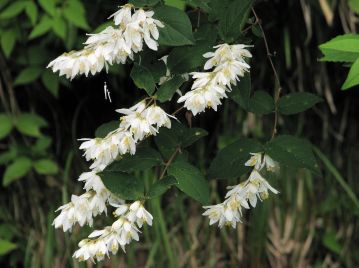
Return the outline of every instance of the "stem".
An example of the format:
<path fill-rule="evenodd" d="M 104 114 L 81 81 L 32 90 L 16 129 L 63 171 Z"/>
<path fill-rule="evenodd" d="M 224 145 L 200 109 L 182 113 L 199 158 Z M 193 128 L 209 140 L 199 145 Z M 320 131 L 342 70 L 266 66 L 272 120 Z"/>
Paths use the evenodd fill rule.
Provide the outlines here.
<path fill-rule="evenodd" d="M 175 115 L 181 111 L 186 107 L 183 106 L 181 107 L 171 114 L 172 115 L 174 116 Z"/>
<path fill-rule="evenodd" d="M 166 162 L 165 167 L 160 176 L 159 179 L 160 180 L 164 177 L 168 168 L 174 160 L 177 155 L 180 151 L 180 147 L 179 146 L 171 156 L 169 160 Z"/>
<path fill-rule="evenodd" d="M 271 137 L 272 140 L 274 138 L 277 132 L 278 118 L 278 102 L 280 97 L 281 89 L 281 85 L 278 73 L 275 67 L 271 57 L 273 56 L 270 52 L 270 51 L 267 39 L 261 23 L 261 21 L 255 11 L 252 7 L 252 11 L 255 17 L 259 27 L 262 33 L 266 51 L 268 60 L 272 69 L 275 79 L 274 95 L 275 111 L 274 110 L 275 115 L 273 129 Z"/>

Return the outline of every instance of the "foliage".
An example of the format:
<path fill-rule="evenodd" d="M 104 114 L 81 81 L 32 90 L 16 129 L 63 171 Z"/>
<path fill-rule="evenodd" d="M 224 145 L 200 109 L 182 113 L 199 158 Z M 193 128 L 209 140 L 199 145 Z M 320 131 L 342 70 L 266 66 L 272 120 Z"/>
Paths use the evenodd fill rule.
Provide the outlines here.
<path fill-rule="evenodd" d="M 4 166 L 3 185 L 5 191 L 17 193 L 15 189 L 37 187 L 43 194 L 32 206 L 40 206 L 40 202 L 47 203 L 41 210 L 50 211 L 62 200 L 58 192 L 62 189 L 65 203 L 68 196 L 75 188 L 68 179 L 84 170 L 75 140 L 84 136 L 102 138 L 118 127 L 119 120 L 103 123 L 113 119 L 113 104 L 100 104 L 102 89 L 103 79 L 109 82 L 115 106 L 128 106 L 145 94 L 161 103 L 169 113 L 180 108 L 176 103 L 178 90 L 185 93 L 192 86 L 186 75 L 191 72 L 202 70 L 206 59 L 201 55 L 213 50 L 213 46 L 224 42 L 253 44 L 253 72 L 242 78 L 229 94 L 229 98 L 216 115 L 210 112 L 194 117 L 187 113 L 176 114 L 180 122 L 172 120 L 172 129 L 161 128 L 156 136 L 145 140 L 134 155 L 125 155 L 105 169 L 100 175 L 106 186 L 111 192 L 126 200 L 146 200 L 154 212 L 155 221 L 154 230 L 144 229 L 145 239 L 152 247 L 145 246 L 148 266 L 158 258 L 158 267 L 169 267 L 168 263 L 179 263 L 172 251 L 175 246 L 174 239 L 168 237 L 167 229 L 179 222 L 184 246 L 189 249 L 199 228 L 205 230 L 198 240 L 214 239 L 215 233 L 202 226 L 187 224 L 193 217 L 187 209 L 187 196 L 196 201 L 190 203 L 198 215 L 202 214 L 196 203 L 207 205 L 222 195 L 221 185 L 242 179 L 251 170 L 244 165 L 252 152 L 264 152 L 278 162 L 282 169 L 273 181 L 281 186 L 282 195 L 275 201 L 284 216 L 292 215 L 286 206 L 304 201 L 296 187 L 305 187 L 308 200 L 315 200 L 314 180 L 331 185 L 331 175 L 326 174 L 328 162 L 321 159 L 326 169 L 321 169 L 309 139 L 319 146 L 320 137 L 310 129 L 303 133 L 302 128 L 312 123 L 303 119 L 303 113 L 317 105 L 317 109 L 324 110 L 321 98 L 309 87 L 310 92 L 304 92 L 302 87 L 289 89 L 291 84 L 284 81 L 285 70 L 277 66 L 279 59 L 273 57 L 281 80 L 276 80 L 266 57 L 271 52 L 257 49 L 263 42 L 263 34 L 259 27 L 260 23 L 251 10 L 254 1 L 184 1 L 179 5 L 176 1 L 134 0 L 128 1 L 138 7 L 149 7 L 155 11 L 155 17 L 166 25 L 160 31 L 159 48 L 157 52 L 145 50 L 135 56 L 132 64 L 122 68 L 111 67 L 108 75 L 102 74 L 88 80 L 76 79 L 72 83 L 54 74 L 45 67 L 59 52 L 81 47 L 83 33 L 99 31 L 95 29 L 106 16 L 97 19 L 98 14 L 112 14 L 115 10 L 113 3 L 97 4 L 77 0 L 57 1 L 17 1 L 0 2 L 0 27 L 2 58 L 9 70 L 1 65 L 1 78 L 9 71 L 14 78 L 4 83 L 9 101 L 1 106 L 0 123 L 0 141 L 7 145 L 0 155 L 0 164 Z M 348 77 L 341 88 L 346 89 L 359 84 L 359 52 L 356 45 L 358 35 L 342 35 L 320 46 L 325 61 L 345 62 L 351 65 Z M 25 256 L 33 245 L 21 239 L 27 235 L 12 230 L 13 236 L 5 238 L 0 229 L 0 255 L 11 254 L 15 263 L 30 263 L 28 255 L 20 261 L 15 254 L 20 251 Z M 317 247 L 344 263 L 340 256 L 344 249 L 341 237 L 328 227 L 323 234 L 319 232 L 314 234 Z M 54 215 L 43 218 L 38 231 L 46 230 L 46 254 L 41 261 L 51 266 L 55 255 L 65 251 L 56 240 L 51 225 Z M 265 223 L 270 216 L 273 222 L 282 220 L 269 215 L 267 204 L 249 216 L 248 236 L 252 236 L 257 226 L 266 235 Z M 220 250 L 233 253 L 232 233 L 223 229 L 221 236 L 224 242 Z M 325 222 L 329 221 L 325 202 L 313 213 Z M 234 267 L 238 261 L 235 254 L 225 254 L 223 262 Z M 127 259 L 129 267 L 135 267 L 133 261 L 136 248 L 130 248 Z M 250 247 L 255 243 L 249 243 L 248 252 L 261 254 L 260 258 L 250 257 L 261 262 L 266 254 Z M 319 263 L 325 262 L 319 252 L 311 261 Z M 166 67 L 172 75 L 163 84 L 159 79 L 166 75 Z M 0 214 L 0 227 L 10 220 Z M 167 64 L 157 60 L 168 53 Z M 194 252 L 201 249 L 205 252 L 204 245 L 194 245 Z M 251 128 L 249 118 L 255 118 L 256 126 Z M 345 198 L 341 197 L 339 206 L 346 207 Z M 349 187 L 350 199 L 357 199 Z M 270 45 L 276 42 L 275 38 L 268 37 Z M 53 116 L 44 106 L 52 106 Z M 85 118 L 81 113 L 85 110 L 91 115 Z M 75 236 L 88 234 L 74 230 Z M 356 1 L 350 1 L 351 7 L 355 10 Z M 46 194 L 41 187 L 47 187 L 51 190 Z M 57 111 L 57 103 L 66 108 Z M 159 259 L 165 251 L 167 260 Z M 66 114 L 67 107 L 71 107 L 71 115 Z M 307 111 L 305 116 L 313 115 L 314 111 Z M 184 266 L 189 265 L 190 260 L 184 259 Z M 258 69 L 264 69 L 265 76 L 259 73 Z M 11 99 L 15 90 L 15 102 Z M 91 96 L 90 100 L 80 94 Z M 19 21 L 19 27 L 12 26 Z M 164 200 L 162 207 L 158 200 Z M 208 248 L 215 250 L 208 242 Z M 220 187 L 214 191 L 213 185 Z M 57 144 L 62 138 L 64 143 Z M 223 260 L 215 259 L 219 264 Z M 240 122 L 245 117 L 245 124 Z"/>

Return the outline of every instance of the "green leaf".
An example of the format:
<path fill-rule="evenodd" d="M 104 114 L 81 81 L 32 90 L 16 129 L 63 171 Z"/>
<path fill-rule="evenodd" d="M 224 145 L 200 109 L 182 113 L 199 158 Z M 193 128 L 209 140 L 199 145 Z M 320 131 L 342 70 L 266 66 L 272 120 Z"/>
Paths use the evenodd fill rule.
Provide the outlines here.
<path fill-rule="evenodd" d="M 245 110 L 249 109 L 250 102 L 251 82 L 251 78 L 249 73 L 247 73 L 237 84 L 236 86 L 232 86 L 232 90 L 229 94 L 230 99 L 231 98 L 237 103 Z"/>
<path fill-rule="evenodd" d="M 176 179 L 174 177 L 170 176 L 167 176 L 162 179 L 158 181 L 157 181 L 153 184 L 151 186 L 147 194 L 146 193 L 146 197 L 151 198 L 157 197 L 163 194 L 168 190 L 174 185 L 178 183 Z"/>
<path fill-rule="evenodd" d="M 161 102 L 165 102 L 171 99 L 174 94 L 180 87 L 185 81 L 185 80 L 182 76 L 178 75 L 176 75 L 161 85 L 158 90 L 156 96 L 157 94 L 157 99 Z"/>
<path fill-rule="evenodd" d="M 140 171 L 147 170 L 162 163 L 163 162 L 160 154 L 156 150 L 146 147 L 138 148 L 135 155 L 126 155 L 120 160 L 113 163 L 105 169 L 111 171 L 131 172 L 136 171 Z"/>
<path fill-rule="evenodd" d="M 186 4 L 184 0 L 165 0 L 165 5 L 170 6 L 172 6 L 181 10 L 185 10 Z"/>
<path fill-rule="evenodd" d="M 305 168 L 317 175 L 321 173 L 313 152 L 312 146 L 307 140 L 287 135 L 282 135 L 275 138 L 265 146 L 265 152 L 272 158 L 277 161 L 281 165 L 291 168 L 297 169 L 301 168 Z"/>
<path fill-rule="evenodd" d="M 351 9 L 352 10 L 357 13 L 359 13 L 359 0 L 349 0 L 349 6 Z"/>
<path fill-rule="evenodd" d="M 295 93 L 291 93 L 282 97 L 279 101 L 278 104 L 278 109 L 281 114 L 288 115 L 296 114 L 304 111 L 312 107 L 316 104 L 322 101 L 322 98 L 314 94 L 309 93 L 305 92 L 297 92 Z"/>
<path fill-rule="evenodd" d="M 206 12 L 207 14 L 210 10 L 210 8 L 208 4 L 211 1 L 209 0 L 185 0 L 186 4 L 187 4 L 192 7 L 195 8 L 199 8 Z"/>
<path fill-rule="evenodd" d="M 38 10 L 36 4 L 33 2 L 28 2 L 28 5 L 27 3 L 25 11 L 30 20 L 32 25 L 35 25 L 36 22 L 38 17 Z"/>
<path fill-rule="evenodd" d="M 1 46 L 4 53 L 6 57 L 9 57 L 11 54 L 14 48 L 16 42 L 17 36 L 17 34 L 15 30 L 10 30 L 3 32 L 1 35 Z"/>
<path fill-rule="evenodd" d="M 42 159 L 34 162 L 34 168 L 38 174 L 43 175 L 54 175 L 58 173 L 59 169 L 57 163 L 49 159 Z"/>
<path fill-rule="evenodd" d="M 242 138 L 220 150 L 210 165 L 208 172 L 208 177 L 211 179 L 232 179 L 237 178 L 247 173 L 251 169 L 245 166 L 245 162 L 251 157 L 250 153 L 260 152 L 263 150 L 262 146 L 258 141 L 246 138 Z"/>
<path fill-rule="evenodd" d="M 188 128 L 182 136 L 181 141 L 182 148 L 183 147 L 187 147 L 191 145 L 203 137 L 207 136 L 208 134 L 209 133 L 205 130 L 200 128 Z"/>
<path fill-rule="evenodd" d="M 352 62 L 354 62 L 359 56 L 359 34 L 346 34 L 344 35 L 340 35 L 321 45 L 319 47 L 324 56 L 321 60 L 324 61 Z"/>
<path fill-rule="evenodd" d="M 45 70 L 42 75 L 41 78 L 42 82 L 46 88 L 50 91 L 50 93 L 56 97 L 58 97 L 59 85 L 59 79 L 58 75 L 54 74 L 53 72 L 49 70 Z"/>
<path fill-rule="evenodd" d="M 15 1 L 6 8 L 0 14 L 0 19 L 9 19 L 14 17 L 18 15 L 26 8 L 27 4 L 27 2 L 25 1 Z"/>
<path fill-rule="evenodd" d="M 175 162 L 170 166 L 168 170 L 168 174 L 176 178 L 177 182 L 176 186 L 182 191 L 202 204 L 209 204 L 209 186 L 208 182 L 204 177 L 200 170 L 194 166 L 186 162 Z"/>
<path fill-rule="evenodd" d="M 22 133 L 29 136 L 36 137 L 40 137 L 41 135 L 40 129 L 43 127 L 47 126 L 47 122 L 41 117 L 35 114 L 25 113 L 21 113 L 16 119 L 16 128 Z"/>
<path fill-rule="evenodd" d="M 16 78 L 14 82 L 14 85 L 22 85 L 30 83 L 38 79 L 43 71 L 43 68 L 37 67 L 28 67 L 20 72 Z"/>
<path fill-rule="evenodd" d="M 66 36 L 67 28 L 66 29 L 66 24 L 65 20 L 61 17 L 60 18 L 59 16 L 54 18 L 52 25 L 53 30 L 57 36 L 58 35 L 62 40 L 65 40 Z"/>
<path fill-rule="evenodd" d="M 17 246 L 16 244 L 15 244 L 10 241 L 4 240 L 5 239 L 0 239 L 0 256 L 1 256 L 5 255 L 9 253 L 18 247 Z"/>
<path fill-rule="evenodd" d="M 251 8 L 254 1 L 250 0 L 243 0 L 239 1 L 235 0 L 231 1 L 225 14 L 225 16 L 221 17 L 219 21 L 219 32 L 222 39 L 228 43 L 232 43 L 241 35 L 241 31 L 246 22 L 248 18 L 248 14 Z"/>
<path fill-rule="evenodd" d="M 45 152 L 49 147 L 52 143 L 52 141 L 51 137 L 44 136 L 37 139 L 35 144 L 32 148 L 32 151 L 35 153 L 40 154 Z"/>
<path fill-rule="evenodd" d="M 63 11 L 63 14 L 68 21 L 74 25 L 80 28 L 85 30 L 89 30 L 90 28 L 87 22 L 85 10 L 82 2 L 76 0 L 72 0 L 68 2 Z"/>
<path fill-rule="evenodd" d="M 129 0 L 129 2 L 127 2 L 135 6 L 136 7 L 155 6 L 153 5 L 155 5 L 159 2 L 161 1 L 159 0 Z"/>
<path fill-rule="evenodd" d="M 96 129 L 95 133 L 95 137 L 100 138 L 104 138 L 111 132 L 118 128 L 119 128 L 119 121 L 111 121 L 106 123 L 105 123 L 101 125 L 101 126 Z"/>
<path fill-rule="evenodd" d="M 109 191 L 123 199 L 128 200 L 138 200 L 144 197 L 144 187 L 143 180 L 123 172 L 107 171 L 103 171 L 100 175 L 104 184 Z"/>
<path fill-rule="evenodd" d="M 359 57 L 353 64 L 351 67 L 347 78 L 342 86 L 342 90 L 345 90 L 355 86 L 359 84 Z"/>
<path fill-rule="evenodd" d="M 259 90 L 254 93 L 254 95 L 249 101 L 248 107 L 248 111 L 249 111 L 258 115 L 263 115 L 271 113 L 274 111 L 274 101 L 272 97 L 267 92 L 260 90 Z"/>
<path fill-rule="evenodd" d="M 146 91 L 149 96 L 150 96 L 154 93 L 155 89 L 155 81 L 153 76 L 151 72 L 145 67 L 136 63 L 135 63 L 133 67 L 130 75 L 134 82 L 137 87 Z"/>
<path fill-rule="evenodd" d="M 177 122 L 173 122 L 171 129 L 164 128 L 157 134 L 155 138 L 155 142 L 158 148 L 164 157 L 167 158 L 179 147 L 185 148 L 191 145 L 198 140 L 208 134 L 205 130 L 198 128 L 188 128 L 182 124 Z"/>
<path fill-rule="evenodd" d="M 159 28 L 160 35 L 158 41 L 160 45 L 173 46 L 178 46 L 189 45 L 194 43 L 194 39 L 192 31 L 192 26 L 190 20 L 185 12 L 179 9 L 173 7 L 165 6 L 161 6 L 154 9 L 154 17 L 162 22 L 166 26 L 163 28 Z"/>
<path fill-rule="evenodd" d="M 38 1 L 40 5 L 49 15 L 54 16 L 55 16 L 56 12 L 56 8 L 55 1 L 53 0 L 38 0 Z"/>
<path fill-rule="evenodd" d="M 49 16 L 45 15 L 43 15 L 39 23 L 34 27 L 29 36 L 29 39 L 33 39 L 41 36 L 47 33 L 52 27 L 53 22 L 51 18 Z"/>
<path fill-rule="evenodd" d="M 203 68 L 204 63 L 206 62 L 206 58 L 202 57 L 205 53 L 213 50 L 213 46 L 215 43 L 217 36 L 215 29 L 208 25 L 204 25 L 196 34 L 196 44 L 192 46 L 186 46 L 175 48 L 171 51 L 168 57 L 167 65 L 170 70 L 172 74 L 179 74 L 188 73 L 195 70 L 199 67 Z"/>
<path fill-rule="evenodd" d="M 322 241 L 325 247 L 332 251 L 333 252 L 339 255 L 341 252 L 343 248 L 343 246 L 342 245 L 338 243 L 335 232 L 331 231 L 326 233 L 325 234 Z"/>
<path fill-rule="evenodd" d="M 7 167 L 4 173 L 3 182 L 3 186 L 7 186 L 11 183 L 23 177 L 30 171 L 32 164 L 31 160 L 29 158 L 25 157 L 18 157 L 13 163 L 8 166 Z"/>
<path fill-rule="evenodd" d="M 13 125 L 12 118 L 6 114 L 0 114 L 0 140 L 8 136 L 11 131 L 13 127 Z"/>

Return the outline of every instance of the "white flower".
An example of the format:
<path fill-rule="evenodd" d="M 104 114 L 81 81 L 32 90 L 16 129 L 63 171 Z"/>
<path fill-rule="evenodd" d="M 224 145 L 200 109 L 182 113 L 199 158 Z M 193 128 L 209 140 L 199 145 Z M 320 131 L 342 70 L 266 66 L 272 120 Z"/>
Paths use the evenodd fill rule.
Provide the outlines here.
<path fill-rule="evenodd" d="M 255 169 L 260 170 L 262 167 L 262 153 L 250 153 L 250 155 L 252 155 L 250 159 L 245 163 L 245 166 L 255 167 Z"/>
<path fill-rule="evenodd" d="M 219 227 L 221 227 L 225 224 L 224 208 L 223 204 L 218 204 L 216 205 L 209 206 L 205 206 L 203 207 L 207 210 L 201 215 L 208 216 L 210 220 L 209 224 L 212 225 L 218 222 L 219 222 Z"/>
<path fill-rule="evenodd" d="M 211 108 L 217 110 L 218 105 L 221 105 L 221 99 L 227 98 L 226 91 L 231 91 L 231 85 L 236 85 L 237 81 L 239 81 L 239 77 L 243 77 L 246 72 L 249 72 L 250 66 L 245 62 L 244 57 L 248 57 L 252 55 L 245 49 L 246 45 L 233 45 L 223 44 L 213 47 L 218 49 L 214 52 L 209 52 L 204 54 L 203 56 L 210 59 L 205 64 L 204 69 L 207 70 L 214 68 L 214 70 L 206 72 L 197 72 L 191 73 L 194 80 L 191 90 L 178 99 L 178 103 L 184 102 L 184 107 L 191 111 L 195 115 L 202 112 L 207 108 Z"/>
<path fill-rule="evenodd" d="M 90 72 L 93 75 L 105 68 L 108 70 L 108 66 L 114 63 L 120 63 L 124 64 L 128 58 L 133 59 L 133 54 L 143 50 L 144 41 L 148 47 L 153 50 L 158 50 L 158 45 L 157 41 L 159 37 L 158 27 L 165 27 L 161 22 L 152 18 L 154 12 L 141 9 L 138 10 L 132 15 L 133 6 L 129 4 L 123 6 L 117 12 L 109 17 L 114 19 L 116 27 L 109 26 L 99 33 L 94 34 L 90 34 L 82 50 L 65 53 L 48 64 L 48 68 L 52 68 L 53 72 L 59 71 L 60 76 L 64 75 L 71 80 L 77 75 L 85 74 L 87 77 Z"/>
<path fill-rule="evenodd" d="M 125 4 L 127 5 L 122 6 L 118 11 L 111 15 L 108 19 L 109 19 L 113 18 L 115 25 L 117 25 L 124 24 L 124 25 L 128 24 L 131 20 L 132 12 L 132 7 L 134 7 L 130 4 Z"/>
<path fill-rule="evenodd" d="M 94 171 L 89 171 L 91 172 L 85 172 L 80 175 L 78 180 L 80 181 L 84 181 L 85 183 L 84 189 L 87 191 L 89 191 L 92 189 L 98 193 L 99 193 L 103 190 L 106 189 L 101 179 Z"/>
<path fill-rule="evenodd" d="M 263 160 L 267 170 L 273 172 L 279 167 L 278 163 L 273 160 L 270 156 L 266 155 L 264 155 L 264 160 Z"/>
<path fill-rule="evenodd" d="M 158 129 L 163 126 L 167 128 L 171 128 L 171 122 L 170 117 L 176 119 L 175 117 L 168 114 L 161 108 L 157 106 L 153 105 L 146 109 L 146 118 L 149 124 L 152 125 L 156 125 L 157 130 Z"/>

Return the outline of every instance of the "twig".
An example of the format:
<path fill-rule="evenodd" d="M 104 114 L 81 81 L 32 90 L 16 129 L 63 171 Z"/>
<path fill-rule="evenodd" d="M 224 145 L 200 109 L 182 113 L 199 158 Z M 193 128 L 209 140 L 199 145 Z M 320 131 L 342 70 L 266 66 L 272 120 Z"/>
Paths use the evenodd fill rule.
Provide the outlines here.
<path fill-rule="evenodd" d="M 274 90 L 275 115 L 273 129 L 271 137 L 272 140 L 276 134 L 277 130 L 278 120 L 278 109 L 277 109 L 281 91 L 281 86 L 280 79 L 271 57 L 273 56 L 270 52 L 270 51 L 266 36 L 262 26 L 261 21 L 257 15 L 254 9 L 252 7 L 252 11 L 256 19 L 257 22 L 258 20 L 258 25 L 262 33 L 265 46 L 268 60 L 271 66 L 276 82 L 276 84 Z"/>
<path fill-rule="evenodd" d="M 160 176 L 159 179 L 160 180 L 164 177 L 168 168 L 174 160 L 177 155 L 180 151 L 180 147 L 179 146 L 171 156 L 167 162 L 166 161 L 165 167 Z"/>
<path fill-rule="evenodd" d="M 181 107 L 171 114 L 172 115 L 174 116 L 175 115 L 181 111 L 186 107 L 183 106 Z"/>

